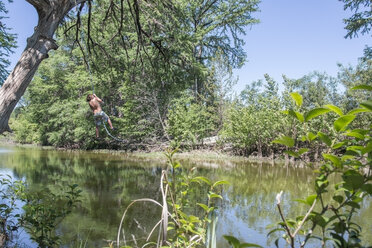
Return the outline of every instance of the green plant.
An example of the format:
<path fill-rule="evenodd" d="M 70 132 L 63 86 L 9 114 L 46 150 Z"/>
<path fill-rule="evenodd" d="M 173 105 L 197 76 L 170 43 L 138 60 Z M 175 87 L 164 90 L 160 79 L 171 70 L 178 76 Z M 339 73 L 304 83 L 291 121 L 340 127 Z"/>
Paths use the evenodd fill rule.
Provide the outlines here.
<path fill-rule="evenodd" d="M 72 209 L 79 201 L 81 191 L 74 185 L 69 186 L 69 190 L 64 193 L 52 193 L 49 189 L 45 189 L 37 191 L 31 191 L 23 181 L 17 180 L 15 181 L 9 176 L 0 177 L 0 196 L 1 200 L 0 205 L 0 246 L 5 247 L 9 242 L 13 242 L 15 232 L 24 227 L 31 234 L 31 239 L 38 243 L 39 247 L 54 247 L 58 244 L 59 238 L 55 233 L 56 226 L 70 213 Z M 19 209 L 23 203 L 23 214 Z"/>
<path fill-rule="evenodd" d="M 277 223 L 278 227 L 270 231 L 269 235 L 279 232 L 283 234 L 282 236 L 291 247 L 299 246 L 304 247 L 311 238 L 320 240 L 322 248 L 331 244 L 337 247 L 362 247 L 361 227 L 353 221 L 353 217 L 358 211 L 365 197 L 372 195 L 371 173 L 372 161 L 372 124 L 364 128 L 350 129 L 349 126 L 358 115 L 369 114 L 372 110 L 372 101 L 361 102 L 359 108 L 352 110 L 345 114 L 339 107 L 331 105 L 315 108 L 305 113 L 291 110 L 285 112 L 293 117 L 302 124 L 305 131 L 309 122 L 316 117 L 332 112 L 338 116 L 333 123 L 333 135 L 327 134 L 320 131 L 316 134 L 309 132 L 297 139 L 287 136 L 282 136 L 272 142 L 287 146 L 289 155 L 299 159 L 310 150 L 303 146 L 310 145 L 317 140 L 327 146 L 326 151 L 322 153 L 323 160 L 320 167 L 316 170 L 317 176 L 314 183 L 314 189 L 315 193 L 297 201 L 310 206 L 305 215 L 298 216 L 293 219 L 285 217 L 281 207 L 281 193 L 277 195 L 277 205 L 282 221 Z M 302 95 L 292 92 L 291 96 L 298 106 L 302 106 Z M 353 90 L 362 89 L 371 91 L 372 87 L 366 85 L 355 86 Z M 301 143 L 301 149 L 296 148 L 296 143 Z M 275 241 L 277 247 L 280 238 Z"/>
<path fill-rule="evenodd" d="M 31 234 L 31 239 L 38 243 L 39 247 L 54 247 L 58 245 L 59 239 L 55 232 L 57 225 L 70 213 L 73 208 L 79 201 L 81 190 L 78 189 L 77 185 L 70 185 L 68 191 L 63 193 L 54 193 L 47 189 L 35 192 L 26 192 L 21 199 L 27 203 L 23 206 L 24 212 L 20 219 L 21 225 Z"/>
<path fill-rule="evenodd" d="M 250 243 L 241 243 L 240 240 L 239 240 L 233 236 L 225 235 L 224 234 L 224 239 L 228 241 L 229 245 L 230 245 L 234 248 L 252 247 L 263 247 L 261 246 L 256 244 Z"/>
<path fill-rule="evenodd" d="M 17 203 L 18 195 L 23 193 L 26 185 L 21 181 L 13 181 L 10 176 L 0 177 L 0 200 L 1 198 L 0 205 L 0 247 L 6 247 L 7 243 L 11 242 L 15 232 L 20 228 L 20 224 L 17 219 L 21 216 L 17 213 L 19 209 Z"/>
<path fill-rule="evenodd" d="M 278 92 L 278 84 L 267 75 L 265 75 L 266 80 L 264 83 L 260 81 L 255 82 L 251 85 L 247 86 L 240 96 L 241 100 L 232 104 L 226 113 L 226 119 L 223 128 L 220 133 L 222 139 L 225 142 L 231 143 L 233 147 L 245 155 L 249 155 L 256 151 L 258 157 L 273 155 L 275 147 L 270 141 L 275 138 L 278 132 L 282 131 L 285 127 L 286 119 L 284 115 L 280 112 L 281 104 Z"/>
<path fill-rule="evenodd" d="M 123 215 L 118 232 L 117 241 L 118 247 L 120 244 L 120 236 L 124 231 L 122 227 L 128 209 L 134 204 L 138 202 L 151 202 L 161 207 L 163 211 L 160 221 L 157 223 L 148 236 L 147 241 L 150 240 L 154 230 L 159 227 L 158 241 L 145 244 L 157 247 L 205 247 L 207 243 L 210 244 L 214 242 L 210 239 L 216 236 L 213 233 L 213 226 L 216 220 L 213 216 L 213 213 L 216 209 L 216 200 L 223 198 L 219 192 L 220 186 L 229 183 L 226 181 L 219 181 L 213 182 L 206 177 L 198 176 L 196 168 L 186 169 L 182 168 L 179 162 L 175 161 L 173 156 L 177 150 L 166 152 L 166 154 L 169 164 L 168 168 L 162 171 L 160 186 L 162 194 L 162 203 L 156 201 L 148 198 L 135 200 L 128 206 Z M 196 199 L 204 199 L 204 202 L 200 202 Z M 197 214 L 190 213 L 196 210 Z"/>
<path fill-rule="evenodd" d="M 213 109 L 196 102 L 194 97 L 184 95 L 179 98 L 172 101 L 172 104 L 168 113 L 168 132 L 173 138 L 177 142 L 184 141 L 192 144 L 193 145 L 198 143 L 204 138 L 210 136 L 215 129 L 217 118 L 217 116 L 213 113 Z"/>

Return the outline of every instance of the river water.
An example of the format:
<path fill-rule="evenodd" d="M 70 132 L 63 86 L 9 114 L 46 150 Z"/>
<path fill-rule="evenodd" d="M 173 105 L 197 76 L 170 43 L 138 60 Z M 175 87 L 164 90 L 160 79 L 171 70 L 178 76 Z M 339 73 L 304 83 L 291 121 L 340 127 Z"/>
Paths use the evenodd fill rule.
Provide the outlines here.
<path fill-rule="evenodd" d="M 29 187 L 41 189 L 48 187 L 53 191 L 62 186 L 77 184 L 82 191 L 81 203 L 60 225 L 57 230 L 62 242 L 61 247 L 107 247 L 111 240 L 116 240 L 119 224 L 123 213 L 132 200 L 143 198 L 160 199 L 159 183 L 162 169 L 166 168 L 166 164 L 162 162 L 151 162 L 138 159 L 134 160 L 127 156 L 101 153 L 46 150 L 35 148 L 4 147 L 0 148 L 0 175 L 8 174 L 15 179 L 23 179 Z M 234 163 L 230 161 L 220 161 L 220 163 L 203 163 L 197 166 L 197 173 L 213 180 L 225 180 L 231 183 L 222 190 L 223 199 L 217 212 L 217 223 L 216 227 L 217 247 L 228 247 L 227 242 L 223 239 L 222 235 L 232 235 L 245 242 L 255 243 L 265 247 L 274 247 L 274 236 L 267 237 L 269 230 L 268 225 L 281 221 L 275 203 L 275 197 L 283 189 L 282 206 L 285 216 L 294 217 L 306 212 L 305 205 L 292 201 L 314 193 L 313 186 L 314 173 L 308 168 L 297 168 L 276 164 L 264 164 Z M 140 244 L 145 236 L 160 218 L 161 209 L 153 204 L 149 203 L 138 203 L 130 211 L 125 221 L 126 239 L 129 245 L 131 239 L 137 239 Z M 372 208 L 371 199 L 367 199 L 355 220 L 363 227 L 363 234 L 368 245 L 372 245 Z M 38 247 L 29 238 L 28 234 L 24 231 L 20 235 L 21 242 L 27 247 Z M 189 169 L 190 164 L 184 161 L 182 165 Z M 308 247 L 319 247 L 318 243 L 313 243 Z M 279 246 L 284 247 L 284 241 Z"/>

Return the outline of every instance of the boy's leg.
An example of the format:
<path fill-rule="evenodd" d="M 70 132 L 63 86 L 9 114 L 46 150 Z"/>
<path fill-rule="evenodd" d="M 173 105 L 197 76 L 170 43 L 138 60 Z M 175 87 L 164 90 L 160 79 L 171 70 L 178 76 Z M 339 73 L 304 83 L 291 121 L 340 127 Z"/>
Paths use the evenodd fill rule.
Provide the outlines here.
<path fill-rule="evenodd" d="M 113 129 L 113 126 L 111 122 L 110 118 L 108 118 L 107 121 L 111 129 Z"/>
<path fill-rule="evenodd" d="M 97 124 L 96 126 L 96 131 L 95 129 L 96 133 L 96 137 L 99 138 L 99 130 Z"/>

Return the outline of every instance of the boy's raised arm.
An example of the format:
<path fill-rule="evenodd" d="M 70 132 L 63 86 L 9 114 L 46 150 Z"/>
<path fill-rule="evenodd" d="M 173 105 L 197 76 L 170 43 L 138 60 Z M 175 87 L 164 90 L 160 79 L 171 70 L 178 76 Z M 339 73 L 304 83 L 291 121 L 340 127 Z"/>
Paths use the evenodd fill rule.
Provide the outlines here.
<path fill-rule="evenodd" d="M 93 95 L 98 101 L 99 102 L 103 102 L 101 99 L 94 94 Z"/>

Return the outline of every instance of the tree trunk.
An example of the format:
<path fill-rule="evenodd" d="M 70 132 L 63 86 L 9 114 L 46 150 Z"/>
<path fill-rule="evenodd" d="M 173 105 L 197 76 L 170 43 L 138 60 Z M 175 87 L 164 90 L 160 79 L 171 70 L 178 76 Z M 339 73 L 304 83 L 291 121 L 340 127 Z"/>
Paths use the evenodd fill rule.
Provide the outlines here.
<path fill-rule="evenodd" d="M 76 5 L 86 1 L 87 0 L 46 0 L 42 1 L 38 0 L 25 0 L 36 8 L 39 19 L 33 35 L 27 39 L 27 44 L 25 49 L 22 54 L 20 59 L 0 89 L 0 134 L 6 131 L 10 131 L 8 123 L 10 116 L 16 105 L 25 92 L 42 60 L 48 57 L 48 51 L 59 48 L 53 39 L 53 36 L 58 26 L 64 18 L 67 13 Z"/>

